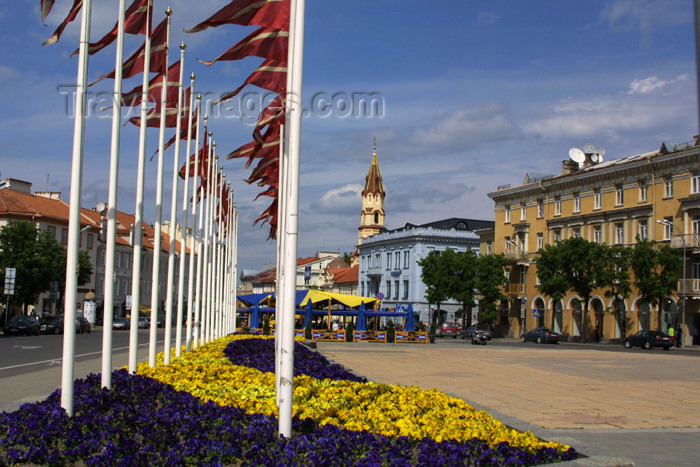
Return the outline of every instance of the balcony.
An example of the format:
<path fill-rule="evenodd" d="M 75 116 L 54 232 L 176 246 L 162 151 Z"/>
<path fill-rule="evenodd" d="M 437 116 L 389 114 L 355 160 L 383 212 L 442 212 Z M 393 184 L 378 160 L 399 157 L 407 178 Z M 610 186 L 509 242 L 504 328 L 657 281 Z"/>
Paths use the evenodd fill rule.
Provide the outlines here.
<path fill-rule="evenodd" d="M 681 249 L 685 247 L 688 248 L 700 248 L 700 234 L 694 233 L 695 234 L 679 235 L 673 235 L 671 238 L 671 245 L 673 248 L 677 248 Z"/>
<path fill-rule="evenodd" d="M 525 291 L 525 284 L 521 283 L 509 283 L 508 288 L 508 295 L 523 295 Z"/>
<path fill-rule="evenodd" d="M 700 279 L 685 279 L 685 289 L 683 280 L 679 280 L 678 284 L 677 295 L 682 296 L 685 292 L 685 295 L 690 296 L 700 296 Z"/>
<path fill-rule="evenodd" d="M 524 260 L 526 259 L 526 254 L 522 249 L 518 248 L 512 248 L 505 251 L 504 254 L 507 260 L 513 261 Z"/>

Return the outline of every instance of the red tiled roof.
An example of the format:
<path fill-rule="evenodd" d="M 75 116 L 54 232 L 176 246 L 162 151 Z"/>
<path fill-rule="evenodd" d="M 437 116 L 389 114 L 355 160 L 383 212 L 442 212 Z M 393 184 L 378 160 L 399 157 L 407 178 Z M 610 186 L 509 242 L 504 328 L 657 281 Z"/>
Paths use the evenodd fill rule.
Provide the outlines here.
<path fill-rule="evenodd" d="M 351 267 L 329 269 L 329 271 L 332 276 L 333 283 L 338 284 L 357 283 L 359 279 L 359 265 Z"/>

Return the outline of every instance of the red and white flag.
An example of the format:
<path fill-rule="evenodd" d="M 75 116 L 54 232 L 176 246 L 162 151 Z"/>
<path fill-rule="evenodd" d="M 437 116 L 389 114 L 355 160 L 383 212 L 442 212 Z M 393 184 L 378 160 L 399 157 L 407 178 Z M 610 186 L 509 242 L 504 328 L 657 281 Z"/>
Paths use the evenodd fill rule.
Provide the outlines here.
<path fill-rule="evenodd" d="M 150 24 L 152 17 L 152 0 L 135 0 L 127 9 L 125 13 L 124 29 L 124 33 L 133 35 L 144 34 L 150 29 Z M 106 47 L 116 40 L 117 36 L 118 23 L 116 23 L 111 31 L 98 41 L 94 43 L 90 43 L 88 47 L 88 52 L 91 56 Z M 79 53 L 79 49 L 76 49 L 71 56 L 71 58 Z"/>
<path fill-rule="evenodd" d="M 42 45 L 47 45 L 55 43 L 59 40 L 64 30 L 70 22 L 74 21 L 81 9 L 82 8 L 83 0 L 74 0 L 74 3 L 66 18 L 64 20 L 58 27 L 50 38 L 43 42 Z M 50 5 L 47 6 L 47 15 L 50 10 L 53 3 L 52 1 Z M 43 17 L 44 8 L 46 5 L 42 4 L 42 15 Z"/>
<path fill-rule="evenodd" d="M 169 67 L 167 75 L 167 103 L 177 103 L 180 82 L 179 80 L 181 65 L 181 61 L 178 60 Z M 153 103 L 160 104 L 162 96 L 163 78 L 163 73 L 160 73 L 150 80 L 148 90 L 148 101 Z M 127 93 L 122 95 L 122 105 L 132 107 L 140 105 L 142 101 L 142 85 L 139 85 Z M 187 106 L 190 106 L 188 101 Z"/>
<path fill-rule="evenodd" d="M 226 61 L 239 60 L 245 57 L 254 56 L 286 62 L 288 53 L 288 43 L 289 33 L 287 30 L 275 29 L 263 26 L 242 40 L 215 59 L 207 61 L 199 60 L 202 63 L 209 66 L 218 61 Z"/>
<path fill-rule="evenodd" d="M 177 105 L 171 106 L 170 107 L 166 101 L 166 107 L 165 128 L 176 128 L 177 124 L 178 113 Z M 149 111 L 147 115 L 147 127 L 152 128 L 160 127 L 161 110 L 160 106 L 156 106 Z M 142 125 L 140 116 L 129 118 L 128 122 L 138 126 Z M 185 95 L 189 101 L 190 87 L 185 90 Z M 180 112 L 181 118 L 185 118 L 182 112 Z"/>
<path fill-rule="evenodd" d="M 55 2 L 55 0 L 41 0 L 41 15 L 42 23 L 46 18 L 50 12 Z"/>
<path fill-rule="evenodd" d="M 274 60 L 265 60 L 246 80 L 241 86 L 234 91 L 226 94 L 219 99 L 216 104 L 236 96 L 247 85 L 251 84 L 276 93 L 282 95 L 286 95 L 286 86 L 287 66 L 286 62 Z"/>
<path fill-rule="evenodd" d="M 290 0 L 234 0 L 208 19 L 202 22 L 193 28 L 184 30 L 187 34 L 201 31 L 211 27 L 217 27 L 224 24 L 251 25 L 265 26 L 288 30 L 290 21 Z"/>
<path fill-rule="evenodd" d="M 148 71 L 159 72 L 164 71 L 166 66 L 166 54 L 167 46 L 166 42 L 167 36 L 167 19 L 161 22 L 151 33 L 150 70 Z M 145 53 L 145 41 L 144 44 L 127 59 L 123 65 L 123 74 L 122 78 L 126 79 L 144 71 Z M 113 79 L 115 75 L 114 71 L 102 76 L 88 85 L 91 86 L 105 78 L 109 78 Z"/>

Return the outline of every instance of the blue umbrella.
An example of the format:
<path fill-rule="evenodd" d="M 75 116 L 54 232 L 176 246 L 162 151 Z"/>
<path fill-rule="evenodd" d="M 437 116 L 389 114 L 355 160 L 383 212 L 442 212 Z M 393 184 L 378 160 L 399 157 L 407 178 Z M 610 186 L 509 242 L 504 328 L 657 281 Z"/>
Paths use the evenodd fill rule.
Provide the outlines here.
<path fill-rule="evenodd" d="M 365 305 L 364 301 L 362 301 L 359 307 L 356 326 L 355 329 L 359 331 L 366 331 Z"/>
<path fill-rule="evenodd" d="M 415 319 L 413 310 L 412 305 L 410 302 L 408 305 L 406 317 L 405 318 L 404 331 L 415 331 Z"/>
<path fill-rule="evenodd" d="M 303 325 L 303 329 L 307 328 L 308 324 L 312 319 L 312 314 L 313 304 L 310 298 L 307 302 L 305 316 Z"/>
<path fill-rule="evenodd" d="M 255 303 L 250 316 L 250 320 L 249 327 L 252 328 L 260 328 L 259 321 L 260 321 L 259 310 L 259 303 Z"/>

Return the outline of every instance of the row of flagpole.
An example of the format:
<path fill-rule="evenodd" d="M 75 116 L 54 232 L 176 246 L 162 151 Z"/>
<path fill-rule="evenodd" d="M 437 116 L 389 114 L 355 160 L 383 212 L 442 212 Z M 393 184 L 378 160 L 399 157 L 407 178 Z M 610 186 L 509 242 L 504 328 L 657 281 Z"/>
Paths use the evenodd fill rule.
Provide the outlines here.
<path fill-rule="evenodd" d="M 184 321 L 186 352 L 236 329 L 235 302 L 238 218 L 230 187 L 216 153 L 216 143 L 207 127 L 208 117 L 201 115 L 201 98 L 194 99 L 194 73 L 189 88 L 183 91 L 185 45 L 181 45 L 180 61 L 168 67 L 170 9 L 166 10 L 167 19 L 151 30 L 152 0 L 137 0 L 125 11 L 125 0 L 119 0 L 119 15 L 114 30 L 97 43 L 89 44 L 91 0 L 77 0 L 68 16 L 46 43 L 56 42 L 68 22 L 72 21 L 82 6 L 81 33 L 76 99 L 66 291 L 66 327 L 62 381 L 62 406 L 72 416 L 74 339 L 73 331 L 77 290 L 74 271 L 77 265 L 84 138 L 88 56 L 117 41 L 115 72 L 101 76 L 115 79 L 110 164 L 110 179 L 105 252 L 105 290 L 102 385 L 111 387 L 111 330 L 114 306 L 114 258 L 116 246 L 119 150 L 122 100 L 127 100 L 121 91 L 122 80 L 143 72 L 142 85 L 127 95 L 133 100 L 125 105 L 136 105 L 140 94 L 140 117 L 128 120 L 139 127 L 137 185 L 132 244 L 131 324 L 128 367 L 133 374 L 137 366 L 138 329 L 142 284 L 144 190 L 146 166 L 146 134 L 151 122 L 160 117 L 154 229 L 149 347 L 148 365 L 155 366 L 157 315 L 161 300 L 159 284 L 165 151 L 165 127 L 175 127 L 170 231 L 165 302 L 165 364 L 170 363 L 174 302 L 178 173 L 185 180 L 183 189 L 176 320 L 175 355 L 180 356 Z M 209 65 L 218 60 L 238 60 L 247 56 L 261 56 L 266 60 L 237 90 L 222 97 L 220 101 L 233 97 L 249 83 L 277 93 L 278 97 L 261 113 L 253 133 L 254 141 L 229 154 L 227 158 L 248 157 L 248 165 L 256 158 L 261 159 L 247 182 L 270 186 L 261 195 L 273 197 L 273 203 L 255 222 L 270 222 L 271 236 L 278 239 L 278 311 L 276 368 L 280 434 L 291 437 L 294 325 L 298 220 L 299 165 L 304 13 L 304 0 L 234 0 L 212 17 L 186 32 L 195 32 L 223 24 L 260 25 L 260 29 L 212 61 L 202 63 Z M 124 63 L 123 56 L 124 33 L 145 35 L 144 45 Z M 171 71 L 178 73 L 175 125 L 168 121 Z M 187 162 L 178 172 L 183 109 L 187 109 Z M 42 20 L 51 10 L 54 0 L 42 0 Z M 162 82 L 150 81 L 150 72 L 161 70 Z M 201 182 L 192 184 L 191 200 L 188 204 L 190 176 Z M 186 294 L 184 279 L 187 259 L 189 274 Z M 195 154 L 189 158 L 194 131 Z M 161 85 L 160 97 L 149 92 Z M 149 97 L 157 106 L 149 110 Z M 278 145 L 279 157 L 271 151 Z M 201 131 L 200 119 L 205 121 Z"/>

